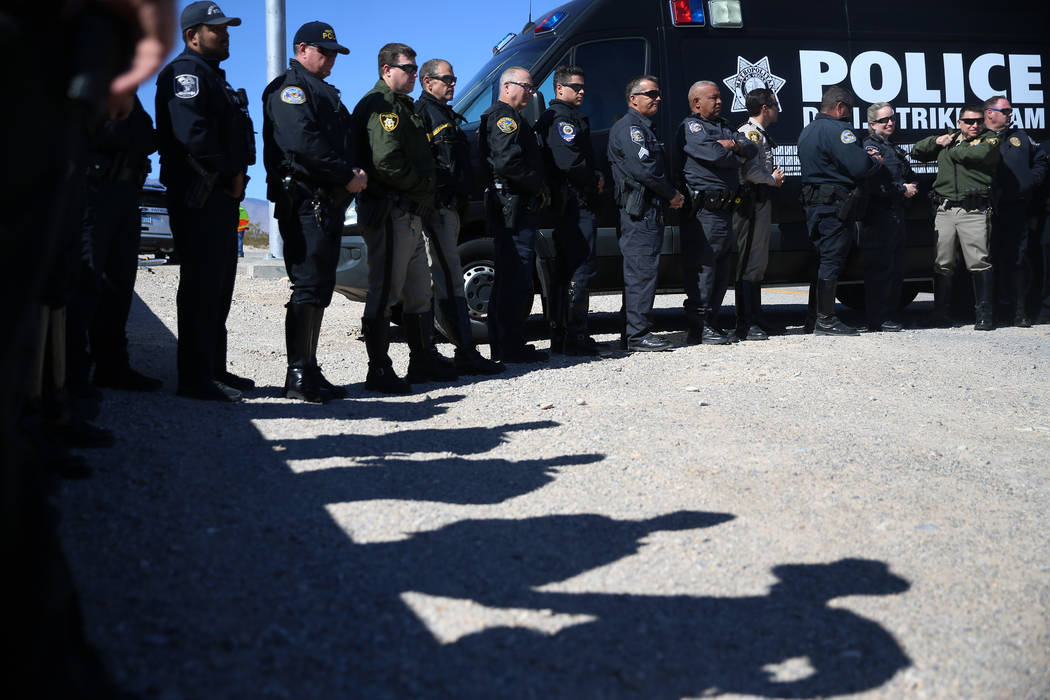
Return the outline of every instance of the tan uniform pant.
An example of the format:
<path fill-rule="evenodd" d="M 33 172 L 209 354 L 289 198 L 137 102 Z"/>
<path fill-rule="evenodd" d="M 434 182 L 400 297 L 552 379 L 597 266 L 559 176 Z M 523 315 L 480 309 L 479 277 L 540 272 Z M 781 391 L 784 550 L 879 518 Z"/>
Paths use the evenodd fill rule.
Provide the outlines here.
<path fill-rule="evenodd" d="M 426 240 L 433 283 L 434 296 L 440 300 L 456 297 L 464 297 L 464 283 L 460 258 L 458 251 L 458 239 L 460 228 L 460 218 L 458 212 L 453 209 L 443 207 L 438 209 L 427 223 L 425 229 Z"/>
<path fill-rule="evenodd" d="M 431 308 L 431 278 L 423 239 L 421 218 L 395 207 L 385 225 L 377 229 L 364 228 L 362 234 L 367 246 L 369 271 L 368 278 L 368 289 L 363 317 L 376 318 L 389 315 L 389 310 L 398 300 L 402 302 L 404 314 L 418 314 L 428 312 Z"/>
<path fill-rule="evenodd" d="M 953 207 L 946 210 L 942 206 L 937 209 L 935 217 L 935 227 L 937 238 L 935 258 L 935 271 L 940 274 L 953 274 L 955 265 L 955 248 L 956 240 L 960 244 L 967 269 L 974 272 L 990 269 L 988 240 L 989 228 L 989 211 L 968 211 L 960 207 Z"/>
<path fill-rule="evenodd" d="M 768 262 L 771 227 L 772 202 L 768 200 L 754 206 L 753 218 L 747 218 L 734 214 L 733 219 L 733 228 L 737 243 L 738 251 L 737 279 L 750 282 L 759 282 L 763 280 Z M 751 226 L 752 219 L 755 225 Z"/>

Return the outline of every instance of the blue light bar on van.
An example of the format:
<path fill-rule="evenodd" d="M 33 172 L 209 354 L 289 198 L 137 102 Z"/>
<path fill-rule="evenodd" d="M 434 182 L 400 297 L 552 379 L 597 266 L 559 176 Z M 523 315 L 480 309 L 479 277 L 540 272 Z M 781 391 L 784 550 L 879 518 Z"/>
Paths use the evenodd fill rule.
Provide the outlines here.
<path fill-rule="evenodd" d="M 534 31 L 537 35 L 553 31 L 566 17 L 567 13 L 563 11 L 556 11 L 547 16 L 538 23 Z"/>
<path fill-rule="evenodd" d="M 705 22 L 702 0 L 670 0 L 670 7 L 672 18 L 672 22 L 674 26 L 702 26 Z"/>

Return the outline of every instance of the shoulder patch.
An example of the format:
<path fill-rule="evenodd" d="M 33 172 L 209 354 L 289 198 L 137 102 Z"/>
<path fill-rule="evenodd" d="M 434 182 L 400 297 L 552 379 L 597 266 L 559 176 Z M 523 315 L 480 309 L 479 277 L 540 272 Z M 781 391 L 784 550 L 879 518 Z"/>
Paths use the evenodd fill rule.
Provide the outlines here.
<path fill-rule="evenodd" d="M 857 140 L 856 134 L 852 130 L 846 129 L 841 132 L 840 137 L 841 142 L 845 144 L 850 144 L 855 143 Z"/>
<path fill-rule="evenodd" d="M 187 99 L 195 97 L 199 94 L 199 77 L 193 74 L 181 74 L 174 77 L 175 97 L 182 99 Z"/>
<path fill-rule="evenodd" d="M 694 119 L 689 119 L 687 123 L 688 130 L 692 133 L 696 133 L 702 131 L 702 125 L 698 121 Z"/>
<path fill-rule="evenodd" d="M 978 145 L 983 141 L 980 137 L 972 139 L 969 143 L 970 147 Z M 986 140 L 993 145 L 997 145 L 998 141 L 995 137 L 990 137 Z"/>
<path fill-rule="evenodd" d="M 508 134 L 514 133 L 518 128 L 517 122 L 511 117 L 504 117 L 497 120 L 496 127 L 502 132 Z"/>
<path fill-rule="evenodd" d="M 630 129 L 630 136 L 631 140 L 635 142 L 640 144 L 644 142 L 644 136 L 640 128 L 633 126 Z"/>
<path fill-rule="evenodd" d="M 556 123 L 562 139 L 568 143 L 571 143 L 576 137 L 576 129 L 571 123 L 560 121 Z"/>
<path fill-rule="evenodd" d="M 756 131 L 747 131 L 746 134 L 747 138 L 757 144 L 760 142 L 760 134 Z"/>
<path fill-rule="evenodd" d="M 445 122 L 439 126 L 434 129 L 429 135 L 431 138 L 436 137 L 440 133 L 451 126 L 452 126 L 450 122 Z"/>
<path fill-rule="evenodd" d="M 379 113 L 379 120 L 380 124 L 385 131 L 392 132 L 397 128 L 399 121 L 398 115 L 395 113 Z"/>
<path fill-rule="evenodd" d="M 282 102 L 295 105 L 306 103 L 306 97 L 304 92 L 301 88 L 293 86 L 285 88 L 281 93 L 280 98 Z"/>
<path fill-rule="evenodd" d="M 1014 147 L 1021 147 L 1021 140 L 1016 136 L 1011 136 L 1009 139 L 1009 143 Z"/>

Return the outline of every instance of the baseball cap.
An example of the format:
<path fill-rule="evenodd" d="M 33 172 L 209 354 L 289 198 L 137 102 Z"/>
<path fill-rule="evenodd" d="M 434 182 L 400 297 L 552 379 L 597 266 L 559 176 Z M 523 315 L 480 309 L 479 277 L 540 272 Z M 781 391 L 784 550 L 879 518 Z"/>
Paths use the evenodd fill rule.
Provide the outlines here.
<path fill-rule="evenodd" d="M 188 28 L 204 24 L 211 25 L 222 25 L 239 26 L 243 21 L 239 18 L 225 16 L 217 4 L 208 0 L 199 0 L 188 5 L 183 11 L 180 17 L 181 31 L 185 32 Z"/>
<path fill-rule="evenodd" d="M 341 54 L 349 54 L 349 49 L 337 43 L 334 30 L 329 24 L 318 21 L 310 21 L 301 26 L 294 35 L 293 48 L 299 44 L 304 43 L 326 49 L 336 51 Z"/>

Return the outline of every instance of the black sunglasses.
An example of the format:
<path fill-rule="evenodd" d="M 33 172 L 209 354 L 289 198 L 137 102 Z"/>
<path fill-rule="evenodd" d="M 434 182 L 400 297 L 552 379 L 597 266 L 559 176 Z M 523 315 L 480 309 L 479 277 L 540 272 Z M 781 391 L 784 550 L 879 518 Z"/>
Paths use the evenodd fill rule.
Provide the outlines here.
<path fill-rule="evenodd" d="M 965 124 L 970 125 L 975 125 L 983 122 L 983 118 L 977 117 L 979 118 L 960 118 L 959 121 Z"/>
<path fill-rule="evenodd" d="M 453 75 L 431 75 L 426 78 L 437 80 L 447 85 L 451 85 L 457 83 L 457 77 Z"/>
<path fill-rule="evenodd" d="M 535 86 L 530 83 L 526 83 L 515 81 L 507 81 L 507 83 L 517 85 L 521 87 L 525 90 L 531 93 L 536 91 Z"/>
<path fill-rule="evenodd" d="M 414 64 L 389 64 L 389 67 L 394 68 L 398 68 L 410 75 L 414 75 L 418 73 L 418 65 Z"/>
<path fill-rule="evenodd" d="M 561 83 L 560 85 L 571 89 L 577 93 L 585 89 L 585 83 Z"/>
<path fill-rule="evenodd" d="M 872 120 L 872 123 L 877 124 L 886 124 L 895 120 L 895 114 L 887 117 Z"/>
<path fill-rule="evenodd" d="M 316 44 L 309 44 L 325 57 L 328 58 L 336 56 L 338 52 L 335 50 L 325 48 L 320 46 Z"/>
<path fill-rule="evenodd" d="M 661 93 L 659 89 L 653 89 L 647 91 L 632 93 L 632 96 L 636 95 L 640 95 L 645 96 L 652 100 L 654 100 L 660 97 Z"/>
<path fill-rule="evenodd" d="M 999 112 L 1008 117 L 1012 115 L 1013 109 L 1011 108 L 987 108 L 988 111 L 994 111 Z"/>

